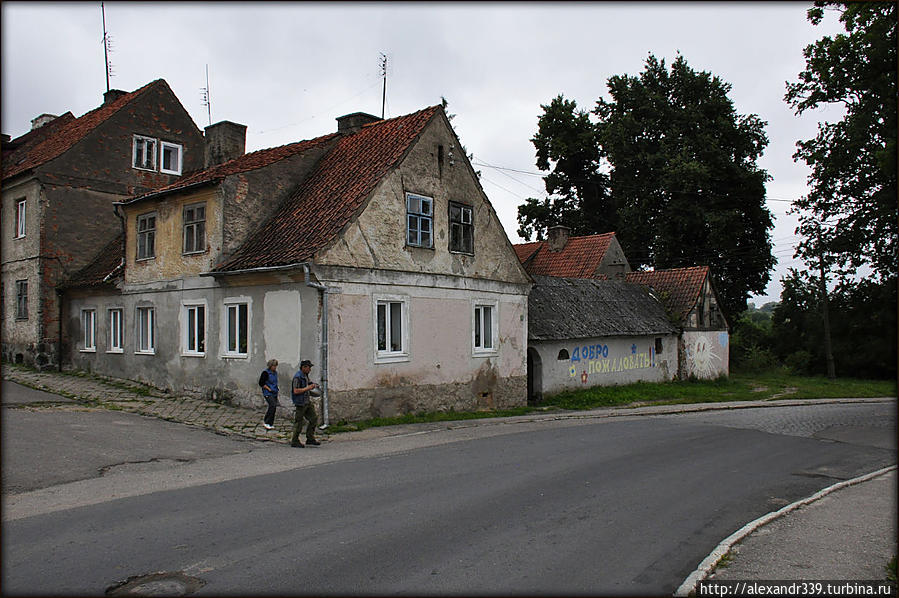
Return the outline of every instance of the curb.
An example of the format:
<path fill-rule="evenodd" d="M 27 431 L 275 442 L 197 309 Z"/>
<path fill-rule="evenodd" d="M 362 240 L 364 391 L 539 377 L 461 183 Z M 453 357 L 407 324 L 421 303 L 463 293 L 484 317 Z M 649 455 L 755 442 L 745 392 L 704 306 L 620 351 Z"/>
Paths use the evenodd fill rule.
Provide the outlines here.
<path fill-rule="evenodd" d="M 762 526 L 791 512 L 802 506 L 812 503 L 836 491 L 846 487 L 868 481 L 897 469 L 897 465 L 893 465 L 852 479 L 840 482 L 823 489 L 808 497 L 792 503 L 778 510 L 767 514 L 747 524 L 723 540 L 699 565 L 696 570 L 689 575 L 675 592 L 673 596 L 684 597 L 695 591 L 696 584 L 705 579 L 724 555 L 728 553 L 735 544 Z"/>

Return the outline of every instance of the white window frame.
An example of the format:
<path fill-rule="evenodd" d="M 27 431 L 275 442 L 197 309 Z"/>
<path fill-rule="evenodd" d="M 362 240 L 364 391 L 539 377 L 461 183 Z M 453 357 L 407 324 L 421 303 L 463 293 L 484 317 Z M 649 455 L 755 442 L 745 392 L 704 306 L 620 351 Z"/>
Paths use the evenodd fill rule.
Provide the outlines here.
<path fill-rule="evenodd" d="M 180 321 L 181 335 L 181 352 L 183 356 L 205 357 L 208 344 L 208 312 L 206 299 L 198 300 L 182 300 Z M 202 327 L 200 321 L 200 315 L 202 315 Z"/>
<path fill-rule="evenodd" d="M 92 308 L 83 308 L 81 311 L 82 337 L 82 345 L 81 352 L 96 352 L 96 309 Z"/>
<path fill-rule="evenodd" d="M 135 346 L 135 354 L 151 355 L 155 355 L 156 351 L 155 339 L 155 308 L 151 306 L 137 306 L 136 310 L 135 327 L 136 325 Z M 142 315 L 146 313 L 146 318 Z"/>
<path fill-rule="evenodd" d="M 165 141 L 160 141 L 159 144 L 160 149 L 159 160 L 159 171 L 166 174 L 181 175 L 182 171 L 183 155 L 183 145 Z M 173 150 L 177 152 L 177 163 L 175 168 L 168 169 L 164 167 L 166 150 Z"/>
<path fill-rule="evenodd" d="M 21 199 L 17 201 L 15 228 L 16 226 L 15 238 L 24 238 L 26 235 L 26 199 Z"/>
<path fill-rule="evenodd" d="M 406 192 L 406 212 L 405 239 L 406 245 L 413 247 L 427 248 L 429 249 L 433 248 L 434 236 L 434 228 L 433 224 L 434 216 L 433 203 L 433 198 L 414 193 Z M 427 222 L 427 242 L 422 242 L 423 230 L 422 223 Z M 417 210 L 413 209 L 413 202 L 417 202 L 419 206 Z M 414 232 L 414 240 L 411 238 Z M 414 228 L 412 225 L 413 221 L 415 224 Z M 423 207 L 427 205 L 427 210 Z"/>
<path fill-rule="evenodd" d="M 410 360 L 410 321 L 409 297 L 397 295 L 375 295 L 372 302 L 373 310 L 373 335 L 374 363 L 396 363 Z M 392 326 L 394 313 L 390 306 L 392 304 L 400 304 L 400 350 L 389 349 L 392 339 Z M 379 312 L 383 305 L 385 316 L 385 335 L 385 349 L 379 349 Z"/>
<path fill-rule="evenodd" d="M 498 319 L 499 313 L 497 300 L 489 299 L 474 299 L 471 304 L 472 356 L 492 356 L 498 354 Z M 486 337 L 485 333 L 486 329 L 484 316 L 485 308 L 489 310 L 490 316 L 489 338 L 491 342 L 490 346 L 486 346 L 485 341 Z"/>
<path fill-rule="evenodd" d="M 136 261 L 141 261 L 155 259 L 155 244 L 156 226 L 158 218 L 156 210 L 142 214 L 139 214 L 136 218 L 135 230 L 136 232 Z M 149 228 L 141 231 L 141 221 L 153 217 L 153 228 Z M 145 251 L 145 255 L 141 255 L 141 237 L 144 237 L 143 247 Z"/>
<path fill-rule="evenodd" d="M 132 167 L 140 170 L 153 171 L 157 170 L 159 147 L 159 142 L 156 138 L 135 134 L 133 137 L 132 162 Z M 149 155 L 147 148 L 148 143 L 153 143 L 152 156 L 152 165 L 148 167 L 145 158 L 141 165 L 138 165 L 138 149 L 141 148 L 143 157 Z"/>
<path fill-rule="evenodd" d="M 28 280 L 15 280 L 15 297 L 16 301 L 15 316 L 17 320 L 28 320 Z"/>
<path fill-rule="evenodd" d="M 110 308 L 107 310 L 108 334 L 108 342 L 107 353 L 124 353 L 124 308 Z"/>
<path fill-rule="evenodd" d="M 199 203 L 187 204 L 182 207 L 182 254 L 186 255 L 198 253 L 204 253 L 206 250 L 206 202 L 200 202 Z M 194 248 L 188 250 L 187 243 L 189 236 L 193 239 L 194 244 Z M 202 208 L 203 212 L 203 219 L 197 219 L 196 214 L 198 208 Z M 192 220 L 187 221 L 187 211 L 193 211 Z M 202 235 L 198 234 L 201 230 Z"/>
<path fill-rule="evenodd" d="M 221 335 L 222 358 L 228 358 L 247 359 L 249 355 L 251 345 L 252 321 L 252 300 L 248 297 L 231 297 L 223 300 Z M 246 307 L 246 323 L 245 330 L 240 329 L 240 307 Z M 246 351 L 240 352 L 240 341 L 241 331 L 246 335 Z M 234 323 L 236 327 L 233 337 L 234 343 L 232 342 L 232 310 L 234 314 Z"/>

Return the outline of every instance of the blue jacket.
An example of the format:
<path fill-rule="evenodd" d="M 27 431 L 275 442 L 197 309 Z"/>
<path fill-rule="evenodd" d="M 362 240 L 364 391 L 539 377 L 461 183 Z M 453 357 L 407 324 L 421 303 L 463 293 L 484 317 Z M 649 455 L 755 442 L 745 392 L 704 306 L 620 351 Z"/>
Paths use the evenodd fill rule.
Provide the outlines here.
<path fill-rule="evenodd" d="M 279 392 L 278 381 L 278 373 L 267 369 L 268 375 L 268 379 L 267 386 L 271 387 L 271 392 L 263 388 L 263 396 L 271 398 L 272 397 L 277 397 Z"/>

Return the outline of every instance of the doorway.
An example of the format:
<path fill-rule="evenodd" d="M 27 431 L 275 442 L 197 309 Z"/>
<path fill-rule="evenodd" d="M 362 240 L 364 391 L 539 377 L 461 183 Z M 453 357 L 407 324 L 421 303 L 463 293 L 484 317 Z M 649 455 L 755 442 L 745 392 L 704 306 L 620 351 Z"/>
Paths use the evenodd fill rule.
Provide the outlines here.
<path fill-rule="evenodd" d="M 527 401 L 528 405 L 537 405 L 543 400 L 542 383 L 542 361 L 539 354 L 536 349 L 528 346 L 527 353 Z"/>

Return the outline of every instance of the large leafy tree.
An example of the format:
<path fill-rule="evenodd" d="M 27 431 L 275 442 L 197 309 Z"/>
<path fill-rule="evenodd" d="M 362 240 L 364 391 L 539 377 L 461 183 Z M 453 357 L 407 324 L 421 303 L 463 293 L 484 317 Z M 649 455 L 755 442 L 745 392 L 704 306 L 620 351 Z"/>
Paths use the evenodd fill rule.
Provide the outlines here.
<path fill-rule="evenodd" d="M 770 234 L 773 219 L 765 204 L 765 182 L 770 178 L 756 163 L 767 144 L 763 121 L 754 115 L 738 115 L 728 95 L 732 87 L 710 73 L 694 71 L 680 55 L 670 67 L 650 54 L 640 76 L 612 76 L 607 83 L 611 100 L 599 99 L 593 112 L 595 122 L 561 96 L 545 107 L 535 139 L 538 169 L 552 170 L 546 178 L 547 193 L 556 194 L 542 202 L 530 199 L 519 210 L 520 234 L 526 237 L 552 224 L 575 222 L 574 231 L 579 234 L 616 231 L 632 265 L 660 268 L 712 265 L 724 307 L 734 314 L 744 311 L 748 294 L 764 290 L 774 264 Z"/>
<path fill-rule="evenodd" d="M 541 106 L 544 112 L 538 120 L 538 132 L 531 140 L 536 149 L 537 167 L 550 173 L 543 178 L 548 197 L 541 199 L 529 198 L 518 208 L 519 234 L 528 240 L 533 235 L 542 240 L 548 227 L 558 225 L 568 226 L 576 236 L 614 231 L 618 223 L 618 213 L 611 205 L 608 190 L 608 178 L 600 169 L 600 149 L 595 125 L 590 121 L 588 113 L 578 108 L 575 102 L 560 95 L 552 100 L 550 104 Z"/>
<path fill-rule="evenodd" d="M 820 123 L 817 138 L 799 142 L 793 159 L 805 161 L 812 169 L 809 194 L 794 203 L 801 220 L 797 231 L 803 238 L 796 253 L 814 265 L 822 254 L 832 272 L 843 282 L 851 284 L 860 267 L 869 266 L 875 279 L 886 280 L 897 275 L 897 151 L 897 4 L 893 2 L 816 3 L 808 12 L 808 19 L 816 25 L 821 22 L 826 8 L 836 7 L 846 31 L 833 37 L 826 36 L 805 48 L 806 68 L 799 75 L 799 82 L 788 84 L 785 99 L 798 114 L 830 104 L 843 106 L 845 114 L 838 122 Z"/>

